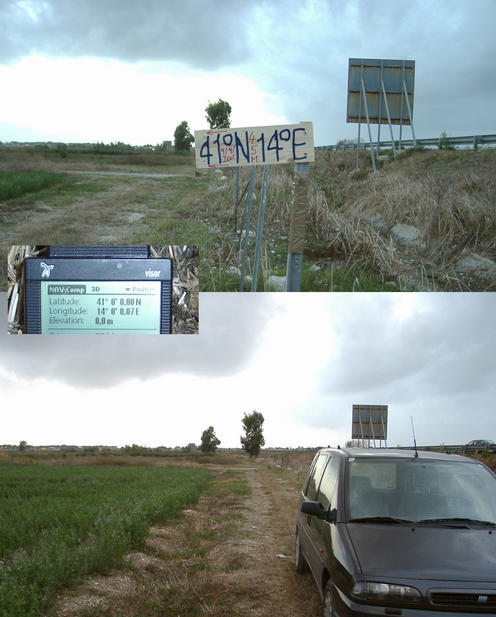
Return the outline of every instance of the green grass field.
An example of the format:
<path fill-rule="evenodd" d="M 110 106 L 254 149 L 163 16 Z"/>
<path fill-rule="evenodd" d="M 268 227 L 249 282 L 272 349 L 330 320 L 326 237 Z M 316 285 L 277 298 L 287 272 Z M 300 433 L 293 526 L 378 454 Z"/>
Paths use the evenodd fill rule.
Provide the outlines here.
<path fill-rule="evenodd" d="M 52 604 L 58 590 L 76 583 L 89 573 L 104 572 L 120 564 L 125 553 L 140 546 L 147 534 L 150 525 L 173 516 L 181 510 L 194 504 L 207 484 L 209 472 L 203 468 L 86 466 L 25 466 L 0 464 L 0 617 L 42 617 Z"/>
<path fill-rule="evenodd" d="M 0 201 L 4 201 L 9 199 L 18 198 L 27 193 L 34 192 L 56 185 L 64 181 L 64 177 L 57 173 L 41 171 L 33 171 L 29 172 L 25 171 L 20 172 L 0 171 Z"/>

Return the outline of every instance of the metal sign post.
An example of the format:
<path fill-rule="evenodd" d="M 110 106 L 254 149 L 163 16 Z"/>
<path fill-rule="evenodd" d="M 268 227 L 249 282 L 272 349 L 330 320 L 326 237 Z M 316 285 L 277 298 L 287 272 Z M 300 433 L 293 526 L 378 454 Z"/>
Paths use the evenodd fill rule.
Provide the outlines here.
<path fill-rule="evenodd" d="M 308 185 L 309 167 L 308 163 L 295 164 L 295 194 L 291 214 L 290 228 L 288 246 L 286 291 L 300 291 L 300 287 L 302 268 L 304 243 L 306 227 L 306 216 L 308 196 Z"/>
<path fill-rule="evenodd" d="M 237 233 L 237 220 L 238 216 L 239 196 L 239 185 L 240 169 L 239 166 L 236 170 L 235 178 L 234 195 L 234 233 Z"/>
<path fill-rule="evenodd" d="M 315 160 L 312 122 L 303 122 L 298 124 L 261 127 L 212 129 L 195 132 L 195 156 L 197 169 L 205 169 L 231 167 L 237 167 L 234 194 L 234 206 L 235 232 L 237 227 L 237 210 L 239 203 L 239 167 L 248 166 L 252 168 L 247 190 L 246 204 L 243 213 L 240 233 L 244 233 L 241 269 L 240 291 L 244 289 L 244 284 L 256 167 L 264 166 L 256 239 L 253 275 L 251 290 L 256 292 L 260 262 L 269 165 L 295 163 L 295 175 L 296 185 L 295 198 L 291 216 L 291 224 L 288 254 L 287 291 L 299 290 L 300 283 L 308 192 L 308 164 Z M 241 247 L 241 234 L 238 244 L 238 251 Z"/>
<path fill-rule="evenodd" d="M 260 260 L 262 239 L 263 233 L 264 217 L 266 198 L 269 169 L 269 165 L 264 165 L 261 194 L 257 229 L 255 253 L 251 291 L 253 292 L 257 290 L 258 276 Z"/>
<path fill-rule="evenodd" d="M 245 225 L 243 243 L 243 254 L 241 268 L 240 287 L 240 291 L 244 291 L 244 281 L 248 242 L 251 218 L 251 213 L 256 170 L 256 166 L 253 166 L 251 170 L 245 209 L 244 213 L 245 219 Z M 241 234 L 243 231 L 243 223 L 241 229 Z"/>

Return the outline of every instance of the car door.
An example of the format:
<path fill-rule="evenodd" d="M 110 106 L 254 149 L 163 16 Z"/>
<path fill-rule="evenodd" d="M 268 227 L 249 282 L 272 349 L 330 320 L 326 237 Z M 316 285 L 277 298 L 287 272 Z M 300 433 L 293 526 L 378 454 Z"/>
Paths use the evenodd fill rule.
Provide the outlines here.
<path fill-rule="evenodd" d="M 312 543 L 315 548 L 315 567 L 314 572 L 320 581 L 322 569 L 326 560 L 332 553 L 331 523 L 326 520 L 320 519 L 314 516 L 310 525 L 310 534 L 312 539 Z M 324 470 L 319 486 L 316 499 L 321 505 L 324 510 L 330 512 L 332 509 L 337 508 L 337 489 L 339 462 L 336 456 L 330 455 Z"/>
<path fill-rule="evenodd" d="M 319 550 L 317 547 L 318 541 L 315 531 L 315 525 L 316 519 L 314 516 L 306 514 L 300 512 L 300 541 L 309 566 L 316 577 L 318 577 L 318 572 L 320 560 L 319 557 Z M 310 473 L 308 481 L 304 490 L 304 497 L 305 501 L 316 501 L 319 488 L 323 473 L 328 461 L 329 457 L 326 453 L 320 453 L 317 457 Z"/>
<path fill-rule="evenodd" d="M 326 454 L 317 460 L 314 468 L 314 472 L 307 486 L 306 499 L 312 501 L 318 501 L 324 510 L 328 511 L 336 507 L 337 503 L 336 492 L 338 473 L 338 459 L 331 454 Z M 311 515 L 304 515 L 303 527 L 309 549 L 305 550 L 309 565 L 317 581 L 319 581 L 321 573 L 326 557 L 332 549 L 331 544 L 330 523 Z"/>

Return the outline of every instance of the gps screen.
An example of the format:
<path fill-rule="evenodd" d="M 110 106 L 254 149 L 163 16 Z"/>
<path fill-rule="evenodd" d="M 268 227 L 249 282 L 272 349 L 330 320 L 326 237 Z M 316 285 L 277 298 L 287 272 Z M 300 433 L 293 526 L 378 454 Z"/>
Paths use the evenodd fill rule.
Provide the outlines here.
<path fill-rule="evenodd" d="M 66 281 L 52 282 L 42 281 L 41 286 L 41 334 L 77 333 L 96 334 L 100 333 L 115 334 L 123 333 L 130 334 L 160 334 L 160 282 L 137 283 L 130 281 L 114 281 L 110 282 L 90 281 L 79 283 Z"/>

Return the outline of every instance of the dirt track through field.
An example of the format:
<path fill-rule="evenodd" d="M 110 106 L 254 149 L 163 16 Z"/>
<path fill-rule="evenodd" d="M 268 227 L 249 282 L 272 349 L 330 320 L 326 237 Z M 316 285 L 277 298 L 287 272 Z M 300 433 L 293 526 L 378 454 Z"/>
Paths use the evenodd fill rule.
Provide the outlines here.
<path fill-rule="evenodd" d="M 251 490 L 251 496 L 242 498 L 227 494 L 207 492 L 193 509 L 185 511 L 182 518 L 154 526 L 142 552 L 127 555 L 124 569 L 106 576 L 92 576 L 77 589 L 61 597 L 53 613 L 57 617 L 137 617 L 186 617 L 208 615 L 218 617 L 272 617 L 317 617 L 322 611 L 316 586 L 310 574 L 298 575 L 294 572 L 293 554 L 295 513 L 299 482 L 294 471 L 256 465 L 254 469 L 232 472 L 220 467 L 215 469 L 214 488 L 228 474 L 245 476 Z"/>
<path fill-rule="evenodd" d="M 144 229 L 150 220 L 156 223 L 168 215 L 170 202 L 175 206 L 179 198 L 189 190 L 189 185 L 184 183 L 191 178 L 176 176 L 161 177 L 138 174 L 122 174 L 114 177 L 114 173 L 100 178 L 94 171 L 74 186 L 82 185 L 83 189 L 80 193 L 76 192 L 73 197 L 51 193 L 30 195 L 0 205 L 0 214 L 3 228 L 0 234 L 0 244 L 41 244 L 67 244 L 118 243 L 129 239 Z"/>
<path fill-rule="evenodd" d="M 186 174 L 154 174 L 119 172 L 78 172 L 68 174 L 78 174 L 70 182 L 0 203 L 0 249 L 5 256 L 10 245 L 46 245 L 143 244 L 159 246 L 169 244 L 198 244 L 192 240 L 191 233 L 196 233 L 195 222 L 196 204 L 202 193 L 202 181 Z M 5 258 L 0 264 L 0 291 L 4 291 L 7 277 Z M 185 221 L 191 222 L 189 228 Z"/>
<path fill-rule="evenodd" d="M 190 174 L 175 174 L 149 173 L 114 171 L 98 171 L 76 170 L 66 170 L 65 173 L 72 175 L 116 176 L 131 178 L 138 178 L 161 179 L 176 177 L 187 177 L 192 175 Z"/>

